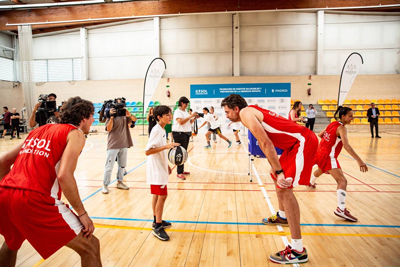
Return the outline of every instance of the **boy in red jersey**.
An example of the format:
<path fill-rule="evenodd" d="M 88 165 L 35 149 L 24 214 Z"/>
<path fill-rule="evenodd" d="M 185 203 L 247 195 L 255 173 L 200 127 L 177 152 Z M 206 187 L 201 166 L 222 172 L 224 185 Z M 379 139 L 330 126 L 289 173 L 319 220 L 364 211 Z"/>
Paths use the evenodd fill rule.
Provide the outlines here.
<path fill-rule="evenodd" d="M 92 102 L 76 97 L 69 99 L 62 107 L 60 117 L 60 124 L 48 124 L 32 131 L 24 142 L 0 157 L 0 213 L 3 217 L 0 221 L 0 234 L 4 236 L 5 241 L 0 250 L 0 261 L 2 266 L 15 266 L 18 251 L 25 239 L 33 246 L 44 259 L 48 258 L 60 248 L 66 246 L 76 251 L 81 257 L 82 266 L 101 266 L 99 240 L 93 236 L 94 226 L 85 209 L 80 198 L 74 174 L 78 158 L 85 144 L 85 134 L 89 133 L 90 127 L 94 120 L 93 116 L 94 108 Z M 77 214 L 73 213 L 68 206 L 61 201 L 62 190 Z"/>
<path fill-rule="evenodd" d="M 309 176 L 312 170 L 313 160 L 318 144 L 318 140 L 314 133 L 305 127 L 301 126 L 286 119 L 278 115 L 271 111 L 260 108 L 256 106 L 248 106 L 244 98 L 239 95 L 231 94 L 222 101 L 221 105 L 224 109 L 227 117 L 233 122 L 242 122 L 244 126 L 248 128 L 257 140 L 260 147 L 267 158 L 272 168 L 273 177 L 279 202 L 280 211 L 284 212 L 291 231 L 292 243 L 283 250 L 276 253 L 270 256 L 270 260 L 276 263 L 286 264 L 303 263 L 308 261 L 308 257 L 307 252 L 302 243 L 300 224 L 300 212 L 298 204 L 292 190 L 294 186 L 309 184 Z M 285 150 L 279 160 L 275 148 L 275 146 Z"/>
<path fill-rule="evenodd" d="M 345 125 L 350 124 L 353 118 L 353 112 L 351 108 L 339 106 L 334 116 L 338 115 L 339 121 L 330 123 L 325 129 L 318 134 L 321 138 L 321 139 L 315 159 L 318 168 L 312 176 L 309 187 L 316 188 L 315 180 L 324 173 L 328 173 L 333 176 L 337 183 L 337 192 L 338 206 L 334 213 L 337 216 L 352 222 L 358 222 L 357 218 L 350 214 L 350 213 L 345 207 L 345 202 L 347 185 L 347 181 L 343 174 L 343 172 L 337 159 L 343 146 L 349 154 L 357 161 L 361 172 L 369 171 L 366 165 L 356 153 L 350 145 L 347 136 L 347 130 Z"/>

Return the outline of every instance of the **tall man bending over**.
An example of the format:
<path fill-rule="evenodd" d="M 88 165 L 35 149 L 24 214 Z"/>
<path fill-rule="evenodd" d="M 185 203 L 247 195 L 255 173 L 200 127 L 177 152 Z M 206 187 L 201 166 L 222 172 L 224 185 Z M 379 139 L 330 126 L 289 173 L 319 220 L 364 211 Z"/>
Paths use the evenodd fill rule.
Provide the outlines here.
<path fill-rule="evenodd" d="M 76 251 L 81 257 L 82 266 L 101 266 L 99 240 L 93 236 L 94 226 L 85 209 L 80 198 L 74 174 L 78 158 L 85 144 L 85 134 L 88 134 L 93 120 L 94 107 L 92 103 L 77 97 L 69 99 L 62 107 L 60 124 L 48 124 L 32 131 L 28 136 L 25 141 L 0 157 L 0 234 L 4 236 L 5 240 L 0 250 L 0 266 L 15 266 L 18 251 L 25 239 L 33 246 L 44 259 L 48 258 L 60 248 L 66 246 Z M 72 212 L 61 200 L 62 191 L 76 213 Z M 13 169 L 9 169 L 14 164 Z"/>
<path fill-rule="evenodd" d="M 282 264 L 303 263 L 308 261 L 307 249 L 303 248 L 300 225 L 300 210 L 296 198 L 293 193 L 293 187 L 299 185 L 307 185 L 310 180 L 310 175 L 312 170 L 313 158 L 317 150 L 318 144 L 318 140 L 314 133 L 305 127 L 301 126 L 278 115 L 271 111 L 255 106 L 248 106 L 244 98 L 236 94 L 231 94 L 222 101 L 221 104 L 225 111 L 227 118 L 234 122 L 241 122 L 248 128 L 258 141 L 260 147 L 267 158 L 272 168 L 271 176 L 274 180 L 279 203 L 280 212 L 285 214 L 291 233 L 292 243 L 283 250 L 276 253 L 270 256 L 271 261 Z M 279 160 L 275 148 L 275 146 L 285 150 Z"/>

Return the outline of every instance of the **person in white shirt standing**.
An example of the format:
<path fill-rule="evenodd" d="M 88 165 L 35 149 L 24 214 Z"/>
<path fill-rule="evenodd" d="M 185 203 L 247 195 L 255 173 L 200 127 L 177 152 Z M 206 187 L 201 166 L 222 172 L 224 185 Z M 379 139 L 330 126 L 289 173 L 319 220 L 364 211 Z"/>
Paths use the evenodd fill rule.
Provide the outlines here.
<path fill-rule="evenodd" d="M 199 128 L 200 129 L 201 128 L 208 123 L 210 123 L 210 128 L 207 132 L 206 134 L 207 146 L 204 147 L 207 148 L 211 148 L 210 140 L 210 136 L 212 133 L 216 133 L 222 139 L 228 142 L 228 148 L 230 148 L 232 144 L 232 142 L 223 135 L 222 134 L 219 125 L 215 120 L 214 116 L 209 112 L 208 108 L 204 107 L 206 108 L 203 108 L 204 117 L 205 121 L 204 122 Z"/>
<path fill-rule="evenodd" d="M 167 198 L 167 191 L 168 177 L 171 173 L 171 169 L 168 162 L 167 150 L 180 145 L 179 143 L 174 143 L 166 144 L 166 135 L 165 126 L 171 122 L 172 118 L 171 110 L 168 106 L 162 105 L 154 108 L 153 115 L 157 122 L 150 133 L 148 144 L 147 144 L 145 153 L 147 157 L 147 184 L 150 184 L 151 192 L 153 196 L 152 203 L 152 207 L 154 216 L 154 220 L 152 226 L 152 234 L 163 241 L 168 241 L 169 237 L 164 228 L 171 227 L 171 223 L 162 220 L 163 210 L 166 198 Z"/>
<path fill-rule="evenodd" d="M 315 122 L 315 116 L 318 112 L 317 111 L 313 106 L 314 105 L 310 104 L 308 109 L 306 111 L 307 117 L 308 119 L 306 123 L 306 127 L 313 131 L 314 126 Z"/>
<path fill-rule="evenodd" d="M 179 99 L 178 104 L 179 108 L 175 110 L 173 117 L 174 119 L 172 128 L 172 132 L 174 141 L 180 143 L 183 148 L 187 149 L 189 142 L 189 140 L 192 134 L 191 124 L 195 119 L 198 114 L 197 112 L 193 112 L 190 116 L 187 110 L 189 99 L 183 96 Z M 187 178 L 183 175 L 189 175 L 191 172 L 184 172 L 184 164 L 177 166 L 177 178 L 184 180 Z"/>

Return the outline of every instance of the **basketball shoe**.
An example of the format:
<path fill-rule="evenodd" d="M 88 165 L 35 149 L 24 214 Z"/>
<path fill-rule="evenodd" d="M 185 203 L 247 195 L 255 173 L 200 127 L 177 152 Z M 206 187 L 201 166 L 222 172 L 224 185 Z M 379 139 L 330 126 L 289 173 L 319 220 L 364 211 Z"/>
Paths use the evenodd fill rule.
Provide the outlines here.
<path fill-rule="evenodd" d="M 264 218 L 262 221 L 262 223 L 266 225 L 271 224 L 277 224 L 284 225 L 288 225 L 288 223 L 287 219 L 284 219 L 279 216 L 279 212 L 276 213 L 278 214 L 272 216 L 268 218 Z"/>
<path fill-rule="evenodd" d="M 211 145 L 208 145 L 206 146 L 203 147 L 207 149 L 211 148 Z"/>
<path fill-rule="evenodd" d="M 163 241 L 167 241 L 169 240 L 169 236 L 168 235 L 165 231 L 163 226 L 159 226 L 161 227 L 152 230 L 152 234 L 159 239 Z"/>
<path fill-rule="evenodd" d="M 346 220 L 353 222 L 357 222 L 358 220 L 357 218 L 351 215 L 349 211 L 345 208 L 346 209 L 342 210 L 338 207 L 337 208 L 334 212 L 335 215 L 339 217 L 344 218 Z"/>
<path fill-rule="evenodd" d="M 285 249 L 274 254 L 269 257 L 270 260 L 275 263 L 284 264 L 289 264 L 304 263 L 308 261 L 308 256 L 307 251 L 304 247 L 302 252 L 301 250 L 301 252 L 294 250 L 289 244 Z"/>
<path fill-rule="evenodd" d="M 173 225 L 171 223 L 163 220 L 162 223 L 163 228 L 169 228 Z M 152 224 L 152 228 L 154 231 L 156 224 L 154 221 Z"/>

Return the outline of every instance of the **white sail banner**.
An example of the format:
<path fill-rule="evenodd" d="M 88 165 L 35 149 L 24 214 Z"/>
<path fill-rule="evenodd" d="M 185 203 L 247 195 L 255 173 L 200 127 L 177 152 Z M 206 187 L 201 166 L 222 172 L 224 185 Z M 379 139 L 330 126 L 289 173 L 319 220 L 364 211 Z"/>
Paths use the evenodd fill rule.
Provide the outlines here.
<path fill-rule="evenodd" d="M 363 63 L 363 59 L 361 55 L 358 53 L 354 52 L 349 55 L 343 67 L 340 80 L 339 88 L 338 101 L 338 105 L 341 106 L 345 100 L 356 77 L 360 70 Z"/>
<path fill-rule="evenodd" d="M 166 64 L 164 60 L 161 58 L 155 58 L 150 64 L 146 73 L 144 85 L 143 103 L 144 109 L 144 114 L 146 113 L 147 109 L 155 91 L 166 68 Z"/>

